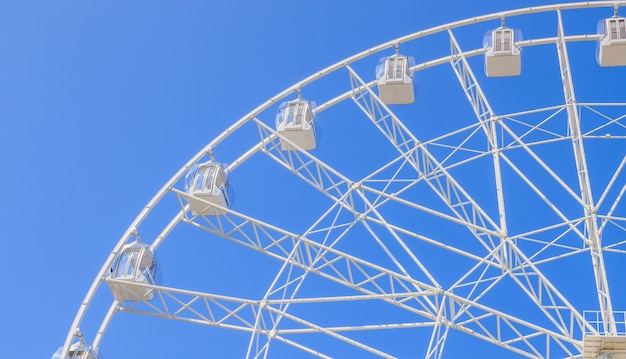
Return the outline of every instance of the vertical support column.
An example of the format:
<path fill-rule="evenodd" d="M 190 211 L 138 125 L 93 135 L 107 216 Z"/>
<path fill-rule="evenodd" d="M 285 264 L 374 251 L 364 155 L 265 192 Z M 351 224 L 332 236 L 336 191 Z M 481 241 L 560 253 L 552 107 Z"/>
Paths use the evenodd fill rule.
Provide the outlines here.
<path fill-rule="evenodd" d="M 563 26 L 561 11 L 557 9 L 558 21 L 558 33 L 557 46 L 560 69 L 568 117 L 568 127 L 571 137 L 581 195 L 584 204 L 585 226 L 587 234 L 586 243 L 590 248 L 599 304 L 602 315 L 604 334 L 616 334 L 616 328 L 602 252 L 601 239 L 599 235 L 596 208 L 593 200 L 580 125 L 580 118 L 574 90 Z"/>

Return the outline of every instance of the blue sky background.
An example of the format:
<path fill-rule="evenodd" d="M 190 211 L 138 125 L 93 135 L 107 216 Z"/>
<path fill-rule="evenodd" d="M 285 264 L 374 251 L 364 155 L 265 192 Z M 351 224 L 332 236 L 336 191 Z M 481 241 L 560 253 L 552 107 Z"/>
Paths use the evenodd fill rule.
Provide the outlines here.
<path fill-rule="evenodd" d="M 0 153 L 2 198 L 0 208 L 0 283 L 2 290 L 0 306 L 5 312 L 0 323 L 0 357 L 47 358 L 61 345 L 81 301 L 106 257 L 133 219 L 156 192 L 189 158 L 236 120 L 278 92 L 309 75 L 348 56 L 397 37 L 440 24 L 496 11 L 545 4 L 541 1 L 472 2 L 455 0 L 444 3 L 432 1 L 317 1 L 313 2 L 245 1 L 36 1 L 0 2 Z M 141 317 L 113 324 L 102 347 L 107 358 L 141 357 L 170 358 L 199 351 L 202 357 L 232 357 L 244 355 L 246 349 L 209 335 L 205 327 Z M 138 340 L 138 354 L 122 354 L 136 342 L 132 335 L 154 331 L 153 346 Z M 205 253 L 214 271 L 232 266 L 225 255 Z M 329 146 L 338 146 L 326 132 Z M 218 272 L 195 274 L 221 277 Z M 208 354 L 215 346 L 224 352 Z M 158 332 L 160 326 L 167 326 L 167 331 Z M 238 201 L 246 202 L 238 192 Z M 476 48 L 483 38 L 476 38 Z"/>

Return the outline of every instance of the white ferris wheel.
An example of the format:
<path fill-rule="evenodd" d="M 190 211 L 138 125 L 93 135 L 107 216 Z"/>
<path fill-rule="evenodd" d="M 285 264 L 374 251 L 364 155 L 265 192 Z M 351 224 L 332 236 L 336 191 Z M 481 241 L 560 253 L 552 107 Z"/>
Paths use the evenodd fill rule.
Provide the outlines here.
<path fill-rule="evenodd" d="M 381 358 L 482 356 L 554 358 L 626 358 L 626 198 L 626 22 L 619 9 L 626 1 L 600 1 L 533 7 L 486 15 L 421 30 L 356 54 L 318 72 L 275 95 L 214 138 L 164 185 L 136 218 L 106 260 L 81 305 L 64 343 L 52 358 L 101 359 L 115 322 L 125 317 L 169 319 L 207 330 L 207 336 L 219 337 L 240 358 Z M 133 330 L 150 331 L 149 325 Z"/>

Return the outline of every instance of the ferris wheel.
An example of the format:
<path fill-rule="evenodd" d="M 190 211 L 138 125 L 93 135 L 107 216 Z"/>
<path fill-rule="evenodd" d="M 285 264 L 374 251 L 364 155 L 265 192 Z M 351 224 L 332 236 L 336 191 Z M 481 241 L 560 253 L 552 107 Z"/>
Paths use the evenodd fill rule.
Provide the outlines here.
<path fill-rule="evenodd" d="M 229 347 L 231 355 L 249 358 L 391 358 L 475 355 L 544 358 L 626 358 L 626 219 L 626 19 L 618 12 L 626 1 L 602 1 L 533 7 L 485 15 L 419 31 L 366 50 L 315 73 L 266 101 L 220 134 L 176 172 L 136 218 L 109 255 L 80 306 L 65 341 L 52 358 L 102 359 L 108 333 L 123 317 L 156 318 L 165 323 L 186 322 Z M 151 326 L 135 326 L 135 332 L 150 332 Z"/>

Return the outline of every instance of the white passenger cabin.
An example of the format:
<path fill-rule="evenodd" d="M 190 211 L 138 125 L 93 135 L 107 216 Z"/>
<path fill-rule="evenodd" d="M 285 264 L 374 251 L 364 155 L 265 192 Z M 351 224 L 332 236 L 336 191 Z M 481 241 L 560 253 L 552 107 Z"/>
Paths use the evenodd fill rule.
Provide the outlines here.
<path fill-rule="evenodd" d="M 616 66 L 626 66 L 626 19 L 621 17 L 614 17 L 598 21 L 598 32 L 599 38 L 597 48 L 597 58 L 598 64 L 605 67 Z"/>
<path fill-rule="evenodd" d="M 98 352 L 82 340 L 71 345 L 67 356 L 64 358 L 62 358 L 62 347 L 59 347 L 57 351 L 53 355 L 51 359 L 102 359 L 102 357 L 98 356 Z"/>
<path fill-rule="evenodd" d="M 286 151 L 296 150 L 290 143 L 284 140 L 285 138 L 304 150 L 312 150 L 316 148 L 317 144 L 317 138 L 315 126 L 315 117 L 313 112 L 314 102 L 298 99 L 291 101 L 283 102 L 279 107 L 275 120 L 276 124 L 276 131 L 282 136 L 280 140 L 281 150 Z"/>
<path fill-rule="evenodd" d="M 521 47 L 520 43 L 522 39 L 521 31 L 509 28 L 503 26 L 486 33 L 483 40 L 483 44 L 486 51 L 485 56 L 485 72 L 488 77 L 498 77 L 517 76 L 521 74 Z"/>
<path fill-rule="evenodd" d="M 415 96 L 414 92 L 413 75 L 411 68 L 414 64 L 413 58 L 408 56 L 404 56 L 396 54 L 385 58 L 381 58 L 376 68 L 376 76 L 380 99 L 384 104 L 410 104 L 414 102 Z"/>
<path fill-rule="evenodd" d="M 107 278 L 119 280 L 130 283 L 135 283 L 156 285 L 160 283 L 160 278 L 154 253 L 150 245 L 142 243 L 138 240 L 124 246 L 114 260 Z M 108 284 L 116 300 L 121 301 L 132 301 L 151 300 L 154 296 L 152 289 L 120 283 L 108 281 Z"/>
<path fill-rule="evenodd" d="M 230 183 L 228 178 L 228 174 L 223 164 L 216 162 L 212 159 L 205 163 L 193 166 L 187 173 L 185 181 L 185 190 L 188 195 L 187 201 L 194 216 L 213 216 L 222 215 L 227 212 L 210 204 L 214 204 L 225 208 L 229 208 L 231 204 L 231 199 Z"/>

